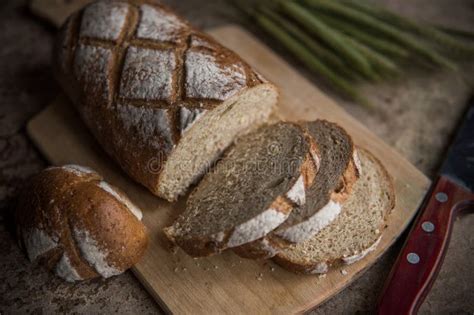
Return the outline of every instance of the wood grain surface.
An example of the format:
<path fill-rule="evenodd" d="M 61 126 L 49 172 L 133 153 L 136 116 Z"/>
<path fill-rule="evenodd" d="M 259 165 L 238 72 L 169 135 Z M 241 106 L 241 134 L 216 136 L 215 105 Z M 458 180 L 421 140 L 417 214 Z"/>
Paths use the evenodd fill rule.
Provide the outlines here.
<path fill-rule="evenodd" d="M 323 118 L 340 123 L 353 137 L 356 144 L 372 151 L 385 165 L 395 181 L 398 204 L 389 219 L 388 227 L 378 248 L 365 259 L 353 265 L 344 267 L 344 275 L 341 269 L 334 269 L 326 277 L 294 275 L 269 262 L 242 259 L 230 252 L 209 258 L 193 259 L 178 250 L 173 250 L 162 232 L 163 227 L 169 225 L 183 208 L 183 200 L 173 204 L 162 201 L 137 184 L 133 183 L 105 154 L 91 136 L 66 98 L 61 96 L 28 124 L 28 133 L 40 149 L 53 164 L 75 163 L 89 166 L 100 172 L 107 180 L 123 189 L 137 205 L 143 209 L 145 223 L 150 233 L 151 242 L 146 255 L 141 262 L 134 267 L 134 273 L 163 308 L 176 314 L 189 313 L 279 313 L 283 314 L 303 312 L 315 306 L 340 291 L 372 264 L 395 240 L 404 230 L 415 213 L 430 183 L 428 179 L 400 155 L 384 143 L 306 80 L 284 61 L 246 32 L 234 25 L 216 29 L 210 32 L 220 42 L 238 53 L 259 71 L 281 88 L 281 99 L 277 110 L 279 115 L 289 120 L 308 120 Z"/>

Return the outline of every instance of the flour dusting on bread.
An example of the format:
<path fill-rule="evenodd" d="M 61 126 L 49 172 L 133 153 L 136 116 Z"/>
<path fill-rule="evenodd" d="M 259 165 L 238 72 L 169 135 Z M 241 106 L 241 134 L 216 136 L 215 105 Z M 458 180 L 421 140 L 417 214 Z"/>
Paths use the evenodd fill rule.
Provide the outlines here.
<path fill-rule="evenodd" d="M 51 250 L 57 247 L 58 245 L 57 239 L 52 237 L 42 230 L 38 228 L 34 228 L 23 232 L 23 239 L 26 250 L 30 261 L 35 261 L 39 257 Z"/>
<path fill-rule="evenodd" d="M 362 259 L 366 256 L 371 252 L 375 250 L 380 242 L 382 237 L 379 237 L 372 245 L 359 253 L 356 253 L 350 256 L 343 257 L 342 260 L 344 263 L 345 264 L 349 265 L 354 263 Z"/>
<path fill-rule="evenodd" d="M 172 136 L 170 118 L 168 114 L 168 109 L 154 108 L 123 104 L 117 104 L 117 114 L 120 121 L 127 131 L 135 133 L 141 146 L 149 146 L 153 148 L 162 150 L 165 152 L 169 151 L 172 147 L 174 143 Z"/>
<path fill-rule="evenodd" d="M 104 278 L 108 278 L 112 276 L 117 275 L 123 272 L 123 270 L 119 270 L 112 266 L 108 263 L 107 258 L 108 254 L 106 250 L 100 247 L 96 240 L 92 238 L 88 231 L 82 229 L 74 228 L 73 231 L 74 238 L 81 253 L 84 258 L 96 271 L 99 274 Z"/>
<path fill-rule="evenodd" d="M 165 42 L 176 42 L 182 40 L 182 37 L 180 33 L 185 31 L 188 25 L 185 23 L 175 15 L 170 12 L 165 12 L 162 10 L 158 10 L 154 7 L 147 4 L 140 5 L 141 18 L 138 26 L 137 33 L 137 38 L 150 39 Z"/>
<path fill-rule="evenodd" d="M 133 0 L 113 1 L 98 0 L 72 16 L 61 29 L 55 45 L 54 71 L 58 81 L 76 106 L 86 125 L 107 153 L 135 180 L 146 187 L 154 194 L 171 201 L 184 194 L 207 170 L 232 143 L 236 137 L 265 123 L 276 104 L 278 93 L 276 87 L 259 75 L 237 55 L 216 42 L 212 37 L 197 30 L 159 1 L 137 1 Z M 194 115 L 188 119 L 179 113 L 180 107 L 185 107 L 190 110 L 200 108 L 214 115 Z M 181 174 L 176 173 L 175 165 L 187 160 L 187 152 L 193 156 L 193 167 L 189 167 Z M 199 129 L 195 123 L 198 117 L 200 122 Z M 192 149 L 187 148 L 192 142 Z"/>
<path fill-rule="evenodd" d="M 172 98 L 173 88 L 173 76 L 176 66 L 176 59 L 175 52 L 170 49 L 161 50 L 155 49 L 150 49 L 139 47 L 129 47 L 126 54 L 125 61 L 120 83 L 120 90 L 119 95 L 125 98 L 147 100 L 162 100 L 170 103 L 174 100 Z"/>
<path fill-rule="evenodd" d="M 69 282 L 71 282 L 83 280 L 71 263 L 70 259 L 69 258 L 65 252 L 57 264 L 55 269 L 55 273 L 60 277 Z"/>
<path fill-rule="evenodd" d="M 206 98 L 218 100 L 224 100 L 234 95 L 246 85 L 246 76 L 242 65 L 238 63 L 232 64 L 226 64 L 217 60 L 216 57 L 206 52 L 189 50 L 186 55 L 185 60 L 186 78 L 185 89 L 187 98 Z"/>
<path fill-rule="evenodd" d="M 238 226 L 233 232 L 228 242 L 228 247 L 235 247 L 247 242 L 250 240 L 255 240 L 267 234 L 278 226 L 288 217 L 288 213 L 285 213 L 275 209 L 269 209 L 263 212 L 251 220 Z"/>
<path fill-rule="evenodd" d="M 305 203 L 306 199 L 305 187 L 303 175 L 301 175 L 298 179 L 293 187 L 287 192 L 286 196 L 297 205 L 302 205 Z"/>
<path fill-rule="evenodd" d="M 95 174 L 97 173 L 93 170 L 91 168 L 73 164 L 68 164 L 70 165 L 66 165 L 62 166 L 63 169 L 67 171 L 69 171 L 75 174 L 76 175 L 81 176 L 87 174 Z"/>
<path fill-rule="evenodd" d="M 128 4 L 119 2 L 99 2 L 94 3 L 87 7 L 84 12 L 82 22 L 80 28 L 80 37 L 89 37 L 98 38 L 106 40 L 117 40 L 119 37 L 125 24 L 127 15 L 129 11 L 129 7 Z"/>
<path fill-rule="evenodd" d="M 341 205 L 338 203 L 330 200 L 327 204 L 307 220 L 283 230 L 274 232 L 276 235 L 289 241 L 293 243 L 301 242 L 303 240 L 309 236 L 307 235 L 312 235 L 317 234 L 320 230 L 326 226 L 331 222 L 338 216 L 341 211 Z"/>
<path fill-rule="evenodd" d="M 101 188 L 112 195 L 113 196 L 119 201 L 124 204 L 127 208 L 138 220 L 142 220 L 143 215 L 140 209 L 133 204 L 129 199 L 119 192 L 105 181 L 100 181 L 98 185 Z"/>
<path fill-rule="evenodd" d="M 113 56 L 112 49 L 82 44 L 80 44 L 76 50 L 73 66 L 73 72 L 76 77 L 76 79 L 84 84 L 84 92 L 91 97 L 95 95 L 101 98 L 101 101 L 108 101 L 111 89 L 109 80 L 110 68 Z"/>
<path fill-rule="evenodd" d="M 199 108 L 192 108 L 190 109 L 186 107 L 182 106 L 179 111 L 180 127 L 181 134 L 185 132 L 201 118 L 202 118 L 205 113 L 206 115 L 207 110 Z"/>

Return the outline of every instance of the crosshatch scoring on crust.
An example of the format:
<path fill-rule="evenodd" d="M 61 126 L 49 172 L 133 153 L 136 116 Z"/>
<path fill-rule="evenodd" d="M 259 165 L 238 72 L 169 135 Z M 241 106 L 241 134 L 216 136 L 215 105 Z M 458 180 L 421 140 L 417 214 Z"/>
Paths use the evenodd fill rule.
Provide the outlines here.
<path fill-rule="evenodd" d="M 173 91 L 173 78 L 172 74 L 175 70 L 176 66 L 176 58 L 173 50 L 162 50 L 133 47 L 129 47 L 126 54 L 125 60 L 120 82 L 120 97 L 134 99 L 157 100 L 164 100 L 171 104 Z"/>

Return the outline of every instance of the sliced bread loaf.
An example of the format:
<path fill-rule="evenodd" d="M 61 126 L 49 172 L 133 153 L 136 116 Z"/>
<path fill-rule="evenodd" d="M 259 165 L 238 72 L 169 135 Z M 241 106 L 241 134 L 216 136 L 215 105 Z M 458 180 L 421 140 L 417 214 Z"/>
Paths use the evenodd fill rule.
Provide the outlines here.
<path fill-rule="evenodd" d="M 265 122 L 276 104 L 278 94 L 274 85 L 269 83 L 238 56 L 218 43 L 211 37 L 197 30 L 158 1 L 154 0 L 132 0 L 112 1 L 102 0 L 93 2 L 67 20 L 60 31 L 54 52 L 54 72 L 59 82 L 75 105 L 80 115 L 92 133 L 107 153 L 135 180 L 148 188 L 152 193 L 171 201 L 186 193 L 189 187 L 203 175 L 209 165 L 216 161 L 224 150 L 231 145 L 235 137 Z"/>
<path fill-rule="evenodd" d="M 230 149 L 212 171 L 206 175 L 189 197 L 185 212 L 177 219 L 173 225 L 165 229 L 167 236 L 191 256 L 203 256 L 217 253 L 227 248 L 235 247 L 261 238 L 284 222 L 296 205 L 304 204 L 306 188 L 311 185 L 319 167 L 319 154 L 314 140 L 299 125 L 281 122 L 276 124 L 265 126 L 237 140 L 235 145 Z"/>
<path fill-rule="evenodd" d="M 361 177 L 356 183 L 352 194 L 343 206 L 341 213 L 333 222 L 311 238 L 301 243 L 293 245 L 277 254 L 274 259 L 278 264 L 289 270 L 300 273 L 324 273 L 328 271 L 329 266 L 340 264 L 351 264 L 361 259 L 375 249 L 381 238 L 381 233 L 385 229 L 387 216 L 395 204 L 395 197 L 392 179 L 380 162 L 370 153 L 364 150 L 359 150 L 363 172 Z"/>
<path fill-rule="evenodd" d="M 308 190 L 306 203 L 294 209 L 286 221 L 271 233 L 265 237 L 234 249 L 237 254 L 246 258 L 269 258 L 273 256 L 280 250 L 292 243 L 298 243 L 314 235 L 334 220 L 340 212 L 342 203 L 346 200 L 353 186 L 359 175 L 360 169 L 357 154 L 350 136 L 339 125 L 323 120 L 304 123 L 304 127 L 315 140 L 321 153 L 320 169 L 315 178 L 314 183 Z"/>

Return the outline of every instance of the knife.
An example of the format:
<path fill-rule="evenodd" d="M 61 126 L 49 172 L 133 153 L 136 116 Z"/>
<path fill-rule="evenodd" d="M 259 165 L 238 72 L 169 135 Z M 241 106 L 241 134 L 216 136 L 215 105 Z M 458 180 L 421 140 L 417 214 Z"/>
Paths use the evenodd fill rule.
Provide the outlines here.
<path fill-rule="evenodd" d="M 429 291 L 440 269 L 449 241 L 453 223 L 456 216 L 463 212 L 474 211 L 474 95 L 470 100 L 464 120 L 450 148 L 437 178 L 432 186 L 421 207 L 407 238 L 402 250 L 393 267 L 377 304 L 377 314 L 395 314 L 399 315 L 408 314 L 415 314 Z"/>

